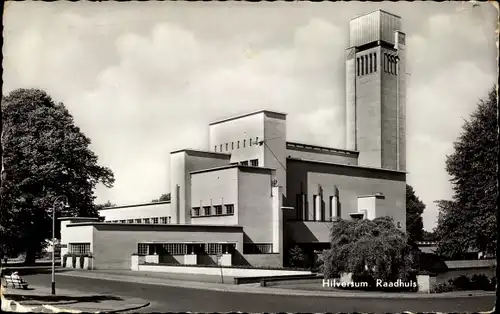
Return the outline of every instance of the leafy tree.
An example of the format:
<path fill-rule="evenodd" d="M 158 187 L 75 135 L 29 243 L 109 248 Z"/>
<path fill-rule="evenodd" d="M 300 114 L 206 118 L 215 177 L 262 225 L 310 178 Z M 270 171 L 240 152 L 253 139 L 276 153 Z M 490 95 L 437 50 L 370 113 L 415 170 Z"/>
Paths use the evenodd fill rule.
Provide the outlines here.
<path fill-rule="evenodd" d="M 424 229 L 422 237 L 422 241 L 437 241 L 437 237 L 435 233 L 436 232 L 429 232 L 425 230 Z"/>
<path fill-rule="evenodd" d="M 338 220 L 334 222 L 331 231 L 331 249 L 323 251 L 321 268 L 324 273 L 325 278 L 337 278 L 343 273 L 352 273 L 356 277 L 367 275 L 372 278 L 381 279 L 385 281 L 409 280 L 414 272 L 414 262 L 411 247 L 408 243 L 408 236 L 403 232 L 397 229 L 391 217 L 382 217 L 371 220 L 364 219 L 358 220 Z"/>
<path fill-rule="evenodd" d="M 108 200 L 106 203 L 102 204 L 100 204 L 96 205 L 96 209 L 99 210 L 104 209 L 102 208 L 116 207 L 117 205 Z"/>
<path fill-rule="evenodd" d="M 2 179 L 0 192 L 1 200 L 1 241 L 11 254 L 26 252 L 26 263 L 34 262 L 35 256 L 43 247 L 45 239 L 52 237 L 52 209 L 59 196 L 66 196 L 70 209 L 64 211 L 56 211 L 56 216 L 97 216 L 93 191 L 97 184 L 101 183 L 111 188 L 115 180 L 111 170 L 98 164 L 98 157 L 88 148 L 91 142 L 75 124 L 72 116 L 62 103 L 56 104 L 44 91 L 35 89 L 17 89 L 2 99 L 1 109 L 2 113 Z"/>
<path fill-rule="evenodd" d="M 164 194 L 166 193 L 162 194 L 158 199 L 154 199 L 150 202 L 154 203 L 157 202 L 170 201 L 171 199 L 171 194 L 169 193 Z"/>
<path fill-rule="evenodd" d="M 422 215 L 425 208 L 425 204 L 417 197 L 413 188 L 413 187 L 407 184 L 406 187 L 406 230 L 409 236 L 411 241 L 421 241 L 423 236 L 423 222 Z"/>
<path fill-rule="evenodd" d="M 438 225 L 436 229 L 436 234 L 439 239 L 438 244 L 438 252 L 444 256 L 451 257 L 464 253 L 469 249 L 473 249 L 489 253 L 495 254 L 497 226 L 496 224 L 497 198 L 498 126 L 497 115 L 498 107 L 496 90 L 491 88 L 487 98 L 479 101 L 477 108 L 463 126 L 463 131 L 454 144 L 454 152 L 446 158 L 446 170 L 451 177 L 454 193 L 452 201 L 442 200 L 436 202 L 439 208 Z"/>

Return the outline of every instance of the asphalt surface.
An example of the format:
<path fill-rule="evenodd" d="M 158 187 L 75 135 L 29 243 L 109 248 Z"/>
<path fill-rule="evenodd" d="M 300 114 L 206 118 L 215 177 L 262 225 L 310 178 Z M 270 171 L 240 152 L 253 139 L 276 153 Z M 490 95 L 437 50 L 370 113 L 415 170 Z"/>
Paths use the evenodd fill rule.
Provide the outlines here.
<path fill-rule="evenodd" d="M 425 299 L 379 299 L 355 298 L 303 297 L 279 295 L 236 293 L 212 291 L 154 285 L 150 285 L 66 276 L 57 276 L 56 281 L 56 287 L 92 293 L 101 293 L 115 296 L 140 298 L 151 301 L 150 306 L 137 312 L 227 312 L 232 311 L 255 312 L 350 312 L 391 313 L 407 311 L 416 312 L 468 312 L 489 311 L 493 308 L 495 296 Z M 51 274 L 44 273 L 42 274 L 27 274 L 23 277 L 31 284 L 37 286 L 51 286 Z"/>

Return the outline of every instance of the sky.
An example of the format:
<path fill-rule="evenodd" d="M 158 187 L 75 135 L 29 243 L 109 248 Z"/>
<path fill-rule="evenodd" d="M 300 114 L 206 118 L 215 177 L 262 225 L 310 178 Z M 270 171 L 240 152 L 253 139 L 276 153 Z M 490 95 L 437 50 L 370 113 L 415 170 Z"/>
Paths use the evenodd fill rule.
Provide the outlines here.
<path fill-rule="evenodd" d="M 345 149 L 345 51 L 348 41 L 348 25 L 351 18 L 380 8 L 402 17 L 403 30 L 407 35 L 407 181 L 426 205 L 423 217 L 425 230 L 434 229 L 437 218 L 435 200 L 452 198 L 452 189 L 445 168 L 446 155 L 453 152 L 453 143 L 460 134 L 463 121 L 475 110 L 478 99 L 486 97 L 488 90 L 494 86 L 497 76 L 496 8 L 490 3 L 473 4 L 465 2 L 384 2 L 378 3 L 362 2 L 275 2 L 269 3 L 223 2 L 7 2 L 4 12 L 3 95 L 17 88 L 41 88 L 57 102 L 63 102 L 74 117 L 75 122 L 92 141 L 91 149 L 99 156 L 100 164 L 112 168 L 116 181 L 113 188 L 96 187 L 97 202 L 103 203 L 109 200 L 118 205 L 147 202 L 169 191 L 169 151 L 186 148 L 208 150 L 208 123 L 214 120 L 259 109 L 287 112 L 287 140 Z"/>

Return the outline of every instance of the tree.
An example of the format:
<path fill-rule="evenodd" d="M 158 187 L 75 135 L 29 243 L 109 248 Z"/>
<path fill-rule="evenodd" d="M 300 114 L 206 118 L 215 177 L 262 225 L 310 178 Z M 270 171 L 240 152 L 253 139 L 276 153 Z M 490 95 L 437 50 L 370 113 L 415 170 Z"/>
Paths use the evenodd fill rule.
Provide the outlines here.
<path fill-rule="evenodd" d="M 117 205 L 108 200 L 106 203 L 102 204 L 100 204 L 96 205 L 96 209 L 99 210 L 106 208 L 114 207 L 118 206 Z"/>
<path fill-rule="evenodd" d="M 424 229 L 422 237 L 422 241 L 428 241 L 432 242 L 437 241 L 437 237 L 435 233 L 436 232 L 429 232 L 425 230 Z"/>
<path fill-rule="evenodd" d="M 454 194 L 452 200 L 441 200 L 436 202 L 439 208 L 438 225 L 436 229 L 436 234 L 439 239 L 438 244 L 438 253 L 449 258 L 464 253 L 469 249 L 495 254 L 497 226 L 496 227 L 497 193 L 498 131 L 497 110 L 498 112 L 497 95 L 495 89 L 491 89 L 486 99 L 479 100 L 477 108 L 463 126 L 463 131 L 454 144 L 454 152 L 446 158 L 446 170 L 450 176 Z"/>
<path fill-rule="evenodd" d="M 55 216 L 97 216 L 93 191 L 97 184 L 101 183 L 111 188 L 115 180 L 111 169 L 98 165 L 98 157 L 88 148 L 91 142 L 75 124 L 72 116 L 62 103 L 56 104 L 44 91 L 35 89 L 17 89 L 2 99 L 1 109 L 2 113 L 2 180 L 0 192 L 1 200 L 1 236 L 3 247 L 7 246 L 11 253 L 26 252 L 26 263 L 34 262 L 35 255 L 43 248 L 45 239 L 52 237 L 52 210 L 55 200 L 60 196 L 66 196 L 70 209 L 63 212 L 57 211 Z"/>
<path fill-rule="evenodd" d="M 413 187 L 407 184 L 406 187 L 406 230 L 409 236 L 411 241 L 421 241 L 423 236 L 423 224 L 422 215 L 425 208 L 425 204 L 417 197 L 413 188 Z"/>
<path fill-rule="evenodd" d="M 153 199 L 151 202 L 153 203 L 166 201 L 170 201 L 171 199 L 171 194 L 169 193 L 164 194 L 166 193 L 162 194 L 158 199 Z"/>
<path fill-rule="evenodd" d="M 372 278 L 382 279 L 384 281 L 409 280 L 414 272 L 414 262 L 411 247 L 408 243 L 408 236 L 396 228 L 391 217 L 382 217 L 371 220 L 364 219 L 358 220 L 338 220 L 333 223 L 330 236 L 331 240 L 331 249 L 323 251 L 321 268 L 326 278 L 337 278 L 343 273 L 353 273 L 353 278 L 366 275 Z"/>

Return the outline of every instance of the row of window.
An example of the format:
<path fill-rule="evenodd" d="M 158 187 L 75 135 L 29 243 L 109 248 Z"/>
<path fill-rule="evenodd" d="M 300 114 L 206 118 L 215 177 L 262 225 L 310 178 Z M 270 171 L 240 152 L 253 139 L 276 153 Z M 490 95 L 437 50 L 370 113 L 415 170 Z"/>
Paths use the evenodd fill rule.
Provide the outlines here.
<path fill-rule="evenodd" d="M 260 166 L 259 165 L 258 159 L 253 159 L 249 161 L 242 161 L 238 163 L 243 166 L 248 166 L 250 161 L 250 165 L 256 167 Z"/>
<path fill-rule="evenodd" d="M 273 249 L 273 245 L 269 243 L 261 244 L 249 243 L 245 243 L 243 247 L 244 247 L 243 253 L 246 254 L 271 254 Z"/>
<path fill-rule="evenodd" d="M 211 255 L 222 254 L 232 254 L 235 250 L 235 243 L 162 243 L 158 244 L 144 243 L 138 243 L 138 255 L 151 255 L 155 254 L 162 255 L 175 255 L 198 254 L 207 254 Z"/>
<path fill-rule="evenodd" d="M 237 246 L 233 243 L 138 243 L 138 255 L 151 255 L 155 254 L 162 255 L 175 255 L 198 254 L 207 254 L 211 255 L 222 254 L 233 254 Z M 262 243 L 258 244 L 254 243 L 245 243 L 243 246 L 243 254 L 271 254 L 273 249 L 273 245 L 269 243 Z"/>
<path fill-rule="evenodd" d="M 115 223 L 128 223 L 133 224 L 131 223 L 142 224 L 170 224 L 171 222 L 171 216 L 167 216 L 169 217 L 162 217 L 142 218 L 132 219 L 120 220 L 116 220 L 108 221 L 106 222 Z"/>
<path fill-rule="evenodd" d="M 68 252 L 71 254 L 89 254 L 90 252 L 90 243 L 69 243 L 68 248 Z"/>
<path fill-rule="evenodd" d="M 377 53 L 370 53 L 363 56 L 361 56 L 356 59 L 357 65 L 357 76 L 367 75 L 372 73 L 377 72 Z M 385 73 L 388 73 L 397 75 L 398 69 L 397 71 L 398 58 L 397 56 L 389 53 L 384 53 L 384 57 L 382 61 L 383 65 L 383 69 Z"/>
<path fill-rule="evenodd" d="M 214 151 L 217 152 L 219 147 L 219 152 L 223 152 L 225 147 L 226 152 L 230 150 L 239 149 L 240 147 L 240 141 L 236 141 L 236 142 L 227 143 L 214 146 Z M 250 146 L 259 144 L 258 137 L 255 137 L 255 142 L 252 142 L 252 138 L 248 139 L 248 145 Z M 247 146 L 247 141 L 245 138 L 242 142 L 242 146 L 245 147 Z"/>
<path fill-rule="evenodd" d="M 225 205 L 224 206 L 224 212 L 223 209 L 223 205 L 204 206 L 202 207 L 193 207 L 192 210 L 192 217 L 206 216 L 223 215 L 234 215 L 234 205 L 232 204 L 227 204 Z"/>
<path fill-rule="evenodd" d="M 301 220 L 306 221 L 310 220 L 313 221 L 331 221 L 341 216 L 340 208 L 338 204 L 334 204 L 335 200 L 333 196 L 329 196 L 329 219 L 326 219 L 326 210 L 324 205 L 322 201 L 320 203 L 321 208 L 317 209 L 317 198 L 321 196 L 315 194 L 313 197 L 313 217 L 309 219 L 309 208 L 306 200 L 306 204 L 303 203 L 301 194 L 297 194 L 296 198 L 297 210 L 296 212 L 297 216 L 297 220 Z"/>
<path fill-rule="evenodd" d="M 357 76 L 359 76 L 377 72 L 377 54 L 375 53 L 371 53 L 366 55 L 358 57 L 357 60 Z"/>

